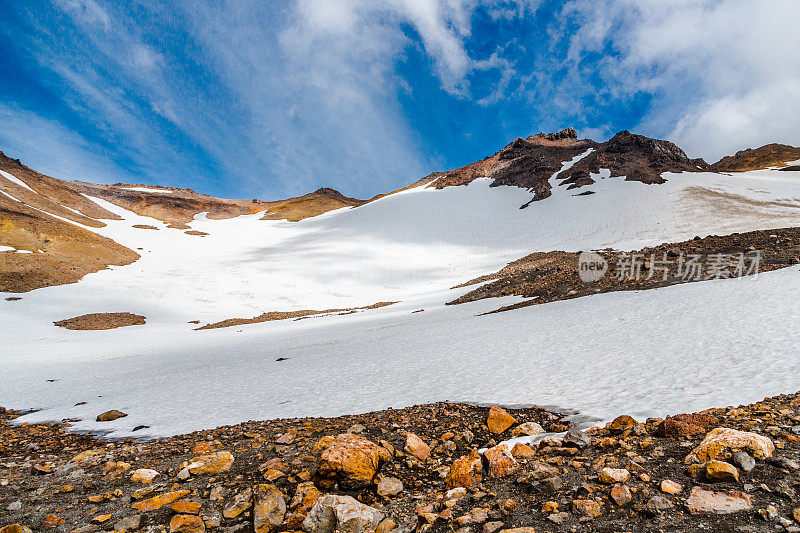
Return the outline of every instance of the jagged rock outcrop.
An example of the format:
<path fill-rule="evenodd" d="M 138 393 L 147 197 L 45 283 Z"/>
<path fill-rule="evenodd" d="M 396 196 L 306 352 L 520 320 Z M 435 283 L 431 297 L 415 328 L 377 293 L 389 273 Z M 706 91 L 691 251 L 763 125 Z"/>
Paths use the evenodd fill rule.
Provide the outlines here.
<path fill-rule="evenodd" d="M 594 180 L 590 175 L 599 173 L 601 169 L 610 169 L 610 177 L 625 176 L 626 181 L 636 181 L 649 184 L 658 184 L 666 181 L 661 174 L 668 172 L 694 172 L 708 170 L 708 164 L 701 159 L 691 159 L 676 145 L 668 141 L 654 139 L 624 131 L 621 131 L 605 143 L 599 144 L 595 150 L 559 176 L 560 184 L 567 184 L 570 189 L 592 184 Z"/>
<path fill-rule="evenodd" d="M 433 185 L 437 188 L 467 184 L 478 178 L 492 178 L 492 186 L 510 185 L 530 189 L 534 194 L 536 199 L 542 199 L 549 196 L 551 187 L 550 178 L 562 168 L 562 164 L 596 145 L 594 141 L 577 139 L 577 134 L 573 128 L 568 128 L 557 133 L 547 134 L 542 133 L 525 138 L 518 138 L 493 155 L 483 160 L 450 172 L 445 173 L 436 179 Z"/>
<path fill-rule="evenodd" d="M 483 160 L 439 176 L 433 184 L 437 188 L 467 184 L 477 178 L 492 178 L 492 186 L 509 185 L 530 189 L 534 194 L 534 201 L 550 197 L 552 187 L 551 178 L 555 177 L 559 185 L 565 185 L 569 189 L 579 188 L 594 183 L 593 174 L 598 174 L 601 169 L 609 169 L 611 177 L 625 176 L 626 180 L 654 184 L 666 182 L 662 175 L 666 172 L 707 171 L 710 166 L 701 159 L 691 159 L 676 145 L 668 141 L 654 139 L 624 131 L 618 133 L 607 142 L 597 143 L 589 139 L 578 139 L 576 131 L 571 127 L 555 133 L 540 133 L 524 139 L 518 138 L 492 156 Z M 564 163 L 589 150 L 594 150 L 570 168 L 560 172 Z"/>

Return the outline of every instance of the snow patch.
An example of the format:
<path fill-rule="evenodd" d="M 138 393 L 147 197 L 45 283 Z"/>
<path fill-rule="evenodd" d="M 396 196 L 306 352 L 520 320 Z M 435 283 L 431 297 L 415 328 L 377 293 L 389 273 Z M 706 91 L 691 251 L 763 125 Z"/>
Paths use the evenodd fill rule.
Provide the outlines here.
<path fill-rule="evenodd" d="M 0 174 L 11 181 L 20 186 L 28 190 L 37 194 L 35 190 L 34 190 L 29 186 L 21 180 L 10 174 L 4 171 L 0 170 Z"/>
<path fill-rule="evenodd" d="M 126 190 L 142 192 L 155 193 L 164 194 L 173 192 L 170 190 L 159 189 L 144 187 L 122 187 L 122 189 Z"/>

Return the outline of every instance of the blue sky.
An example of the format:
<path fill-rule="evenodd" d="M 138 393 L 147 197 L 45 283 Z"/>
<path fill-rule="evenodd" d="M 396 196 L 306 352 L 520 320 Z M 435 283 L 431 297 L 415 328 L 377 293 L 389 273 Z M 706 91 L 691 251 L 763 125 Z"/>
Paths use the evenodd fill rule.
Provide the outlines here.
<path fill-rule="evenodd" d="M 800 18 L 800 3 L 795 0 L 569 0 L 386 0 L 186 1 L 182 2 L 74 0 L 19 2 L 0 0 L 0 149 L 43 172 L 64 178 L 180 186 L 219 196 L 272 199 L 302 194 L 327 185 L 352 196 L 367 197 L 403 186 L 432 171 L 452 169 L 489 155 L 516 137 L 573 126 L 583 135 L 602 141 L 621 128 L 675 141 L 691 155 L 713 160 L 742 148 L 775 142 L 800 145 L 800 44 L 794 27 Z"/>

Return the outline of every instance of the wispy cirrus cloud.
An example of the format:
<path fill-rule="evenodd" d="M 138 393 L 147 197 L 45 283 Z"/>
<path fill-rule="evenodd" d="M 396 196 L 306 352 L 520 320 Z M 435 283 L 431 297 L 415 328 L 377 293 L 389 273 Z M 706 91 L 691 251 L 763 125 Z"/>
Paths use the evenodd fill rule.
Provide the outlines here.
<path fill-rule="evenodd" d="M 105 143 L 116 147 L 116 166 L 126 169 L 123 178 L 168 181 L 182 185 L 224 183 L 219 189 L 268 197 L 305 193 L 319 186 L 334 184 L 350 194 L 368 196 L 417 178 L 442 161 L 427 151 L 407 122 L 396 95 L 412 86 L 396 74 L 395 65 L 410 48 L 419 47 L 429 59 L 441 89 L 455 98 L 468 99 L 470 73 L 508 66 L 497 58 L 472 57 L 466 47 L 477 2 L 470 0 L 344 0 L 340 2 L 301 0 L 276 5 L 259 2 L 190 2 L 167 6 L 146 0 L 139 10 L 127 10 L 126 5 L 92 0 L 60 0 L 27 31 L 17 32 L 28 41 L 18 53 L 32 56 L 39 68 L 38 75 L 80 126 L 75 132 L 87 143 Z M 498 1 L 492 5 L 521 13 L 529 12 L 534 5 L 528 1 Z M 52 27 L 53 17 L 70 31 Z"/>

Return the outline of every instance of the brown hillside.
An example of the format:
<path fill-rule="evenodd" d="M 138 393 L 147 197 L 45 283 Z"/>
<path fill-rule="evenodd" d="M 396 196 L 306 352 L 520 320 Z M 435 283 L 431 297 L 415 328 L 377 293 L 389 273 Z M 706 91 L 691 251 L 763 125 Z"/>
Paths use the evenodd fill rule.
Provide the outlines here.
<path fill-rule="evenodd" d="M 772 143 L 753 149 L 747 149 L 739 151 L 734 155 L 724 157 L 719 161 L 710 166 L 713 171 L 732 172 L 756 170 L 772 167 L 784 167 L 789 162 L 800 159 L 800 148 L 787 145 Z"/>

